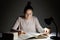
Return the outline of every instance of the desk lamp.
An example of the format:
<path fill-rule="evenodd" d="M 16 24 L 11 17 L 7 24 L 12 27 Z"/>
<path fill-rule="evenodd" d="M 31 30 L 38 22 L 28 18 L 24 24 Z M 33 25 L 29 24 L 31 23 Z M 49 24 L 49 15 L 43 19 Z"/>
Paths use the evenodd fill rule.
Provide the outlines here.
<path fill-rule="evenodd" d="M 45 23 L 48 25 L 50 25 L 52 22 L 55 26 L 56 30 L 56 36 L 52 36 L 49 38 L 54 39 L 58 39 L 58 28 L 53 18 L 54 17 L 52 17 L 44 19 Z"/>

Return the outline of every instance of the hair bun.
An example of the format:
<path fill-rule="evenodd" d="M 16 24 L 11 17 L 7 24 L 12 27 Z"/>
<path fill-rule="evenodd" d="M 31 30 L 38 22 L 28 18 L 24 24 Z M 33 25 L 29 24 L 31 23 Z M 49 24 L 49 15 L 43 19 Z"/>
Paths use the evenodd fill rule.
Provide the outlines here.
<path fill-rule="evenodd" d="M 31 6 L 31 2 L 29 0 L 27 3 L 27 6 Z"/>
<path fill-rule="evenodd" d="M 26 13 L 26 10 L 30 9 L 33 10 L 32 5 L 31 7 L 31 2 L 29 1 L 28 0 L 27 4 L 24 9 L 24 13 Z"/>

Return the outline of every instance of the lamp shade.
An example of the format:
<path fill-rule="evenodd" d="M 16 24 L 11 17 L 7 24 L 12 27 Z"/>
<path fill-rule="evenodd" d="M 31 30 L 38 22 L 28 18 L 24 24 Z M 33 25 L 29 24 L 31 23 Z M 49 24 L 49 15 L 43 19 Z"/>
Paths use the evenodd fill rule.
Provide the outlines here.
<path fill-rule="evenodd" d="M 49 18 L 44 19 L 45 23 L 48 25 L 50 25 L 53 20 L 53 18 L 51 17 Z"/>

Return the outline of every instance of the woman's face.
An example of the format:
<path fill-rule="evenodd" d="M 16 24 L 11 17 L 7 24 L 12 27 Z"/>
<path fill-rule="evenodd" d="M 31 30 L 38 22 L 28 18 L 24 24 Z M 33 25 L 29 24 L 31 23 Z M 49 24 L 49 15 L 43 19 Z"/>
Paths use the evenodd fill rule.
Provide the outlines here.
<path fill-rule="evenodd" d="M 28 19 L 30 19 L 32 17 L 33 11 L 30 9 L 28 9 L 25 14 L 25 18 Z"/>

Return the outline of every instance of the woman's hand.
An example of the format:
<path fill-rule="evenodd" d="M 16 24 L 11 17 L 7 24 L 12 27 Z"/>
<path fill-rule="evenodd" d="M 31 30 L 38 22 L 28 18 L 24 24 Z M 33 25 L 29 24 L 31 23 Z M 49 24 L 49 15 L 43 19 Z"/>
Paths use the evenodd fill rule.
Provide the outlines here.
<path fill-rule="evenodd" d="M 18 31 L 18 36 L 21 34 L 27 34 L 23 31 Z"/>
<path fill-rule="evenodd" d="M 44 28 L 44 34 L 48 34 L 46 35 L 50 34 L 50 29 L 46 28 Z"/>

